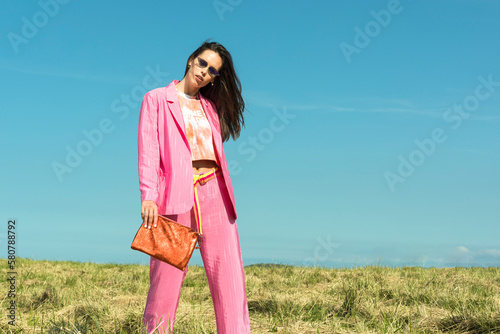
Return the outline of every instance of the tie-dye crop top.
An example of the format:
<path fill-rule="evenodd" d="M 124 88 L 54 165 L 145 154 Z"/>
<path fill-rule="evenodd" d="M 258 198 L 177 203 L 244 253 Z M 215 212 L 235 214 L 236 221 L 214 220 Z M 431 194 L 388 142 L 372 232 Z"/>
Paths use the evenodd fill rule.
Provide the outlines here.
<path fill-rule="evenodd" d="M 215 156 L 211 128 L 200 101 L 198 97 L 193 97 L 178 91 L 178 98 L 181 110 L 182 110 L 187 138 L 191 149 L 192 156 L 192 160 L 210 160 L 217 161 Z"/>

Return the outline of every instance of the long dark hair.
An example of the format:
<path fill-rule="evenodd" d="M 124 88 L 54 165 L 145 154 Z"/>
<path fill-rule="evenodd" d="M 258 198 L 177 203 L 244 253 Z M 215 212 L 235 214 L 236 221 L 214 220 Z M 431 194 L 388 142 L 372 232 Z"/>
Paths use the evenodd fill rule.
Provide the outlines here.
<path fill-rule="evenodd" d="M 224 46 L 216 42 L 209 42 L 207 40 L 189 56 L 186 66 L 185 76 L 189 68 L 188 62 L 193 60 L 206 50 L 211 50 L 217 53 L 220 57 L 222 61 L 222 65 L 219 71 L 220 75 L 216 77 L 213 83 L 205 86 L 200 89 L 201 94 L 215 103 L 218 113 L 222 137 L 222 141 L 228 141 L 230 136 L 234 140 L 240 136 L 241 129 L 244 124 L 243 112 L 245 108 L 245 104 L 241 92 L 241 84 L 236 74 L 231 56 Z"/>

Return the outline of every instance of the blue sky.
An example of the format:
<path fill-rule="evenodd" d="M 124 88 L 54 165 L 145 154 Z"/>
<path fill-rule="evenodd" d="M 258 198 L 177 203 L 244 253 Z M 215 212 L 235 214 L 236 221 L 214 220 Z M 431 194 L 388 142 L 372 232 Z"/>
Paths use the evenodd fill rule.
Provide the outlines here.
<path fill-rule="evenodd" d="M 224 143 L 236 196 L 239 230 L 244 264 L 268 262 L 335 267 L 380 264 L 388 266 L 500 266 L 500 152 L 500 68 L 499 55 L 500 1 L 314 1 L 259 1 L 237 0 L 168 2 L 44 0 L 37 2 L 1 2 L 0 34 L 1 112 L 0 234 L 2 244 L 6 241 L 7 221 L 17 219 L 17 256 L 41 259 L 128 263 L 147 263 L 148 257 L 129 248 L 141 220 L 137 165 L 137 127 L 140 104 L 145 91 L 181 79 L 188 55 L 209 37 L 221 43 L 232 53 L 247 105 L 246 126 L 238 140 Z M 66 166 L 65 172 L 57 174 L 53 165 Z M 200 255 L 196 252 L 191 263 L 202 264 Z M 73 150 L 79 157 L 68 158 Z M 92 143 L 85 134 L 94 134 Z"/>

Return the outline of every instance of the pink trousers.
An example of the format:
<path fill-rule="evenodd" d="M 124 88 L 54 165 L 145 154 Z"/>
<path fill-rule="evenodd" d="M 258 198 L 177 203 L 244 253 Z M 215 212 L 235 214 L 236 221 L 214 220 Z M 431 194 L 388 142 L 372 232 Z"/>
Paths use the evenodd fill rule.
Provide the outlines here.
<path fill-rule="evenodd" d="M 231 334 L 250 333 L 249 315 L 246 294 L 245 278 L 238 232 L 236 221 L 230 214 L 231 204 L 224 181 L 222 173 L 218 173 L 216 177 L 202 185 L 198 185 L 198 197 L 200 206 L 203 237 L 200 247 L 200 251 L 204 266 L 214 307 L 218 334 Z M 174 322 L 179 300 L 181 287 L 187 272 L 188 267 L 182 271 L 168 264 L 151 257 L 150 262 L 150 286 L 143 318 L 144 323 L 149 333 L 173 333 Z M 193 208 L 190 211 L 182 214 L 166 216 L 197 231 Z M 170 332 L 168 329 L 170 320 Z"/>

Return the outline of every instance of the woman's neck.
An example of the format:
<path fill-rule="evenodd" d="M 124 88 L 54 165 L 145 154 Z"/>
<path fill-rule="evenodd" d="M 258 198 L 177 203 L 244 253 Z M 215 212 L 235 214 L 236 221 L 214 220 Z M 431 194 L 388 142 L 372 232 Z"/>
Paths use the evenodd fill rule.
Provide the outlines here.
<path fill-rule="evenodd" d="M 192 96 L 196 96 L 199 90 L 198 88 L 193 87 L 189 87 L 189 85 L 187 85 L 184 77 L 176 86 L 177 90 L 187 95 Z"/>

